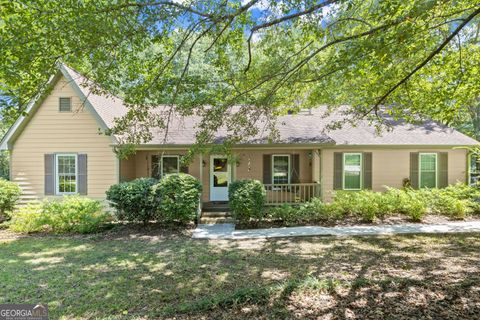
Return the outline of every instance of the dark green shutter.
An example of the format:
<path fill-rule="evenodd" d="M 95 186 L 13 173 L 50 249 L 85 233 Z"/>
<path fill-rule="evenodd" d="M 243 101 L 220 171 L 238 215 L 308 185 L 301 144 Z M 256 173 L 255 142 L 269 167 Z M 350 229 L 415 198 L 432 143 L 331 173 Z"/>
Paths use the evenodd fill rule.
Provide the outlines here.
<path fill-rule="evenodd" d="M 263 157 L 263 183 L 266 184 L 270 184 L 272 183 L 272 179 L 271 166 L 272 166 L 271 159 L 271 155 L 264 154 Z"/>
<path fill-rule="evenodd" d="M 151 158 L 151 177 L 156 179 L 160 179 L 160 166 L 159 159 L 160 161 L 160 156 L 156 155 L 152 155 Z"/>
<path fill-rule="evenodd" d="M 342 190 L 343 188 L 343 153 L 341 152 L 334 152 L 334 170 L 333 189 L 336 190 Z"/>
<path fill-rule="evenodd" d="M 54 175 L 55 167 L 55 155 L 53 154 L 45 154 L 44 157 L 44 191 L 45 195 L 54 195 L 55 193 L 55 173 Z"/>
<path fill-rule="evenodd" d="M 411 152 L 410 155 L 410 179 L 411 187 L 415 189 L 419 189 L 419 153 L 417 152 Z"/>
<path fill-rule="evenodd" d="M 78 193 L 82 195 L 87 195 L 87 176 L 88 178 L 87 171 L 87 155 L 85 154 L 79 154 L 77 160 L 78 158 L 78 166 L 77 170 L 78 174 Z"/>
<path fill-rule="evenodd" d="M 291 155 L 291 163 L 291 183 L 299 183 L 300 167 L 300 158 L 299 154 L 295 154 Z"/>
<path fill-rule="evenodd" d="M 438 186 L 439 188 L 443 188 L 448 186 L 448 152 L 441 152 L 439 153 L 438 154 Z"/>
<path fill-rule="evenodd" d="M 366 152 L 364 153 L 363 154 L 363 188 L 371 190 L 372 188 L 372 153 L 370 152 Z"/>

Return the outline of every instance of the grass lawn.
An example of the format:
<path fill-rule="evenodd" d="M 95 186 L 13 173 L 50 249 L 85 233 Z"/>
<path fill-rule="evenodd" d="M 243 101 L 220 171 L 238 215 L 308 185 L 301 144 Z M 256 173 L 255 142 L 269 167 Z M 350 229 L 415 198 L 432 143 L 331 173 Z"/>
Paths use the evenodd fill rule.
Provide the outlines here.
<path fill-rule="evenodd" d="M 171 319 L 400 319 L 474 319 L 480 314 L 480 234 L 378 237 L 330 238 L 315 237 L 292 239 L 226 241 L 205 241 L 191 240 L 187 232 L 167 232 L 154 229 L 144 230 L 124 227 L 96 236 L 44 236 L 16 238 L 6 231 L 0 231 L 0 303 L 48 303 L 51 319 Z"/>

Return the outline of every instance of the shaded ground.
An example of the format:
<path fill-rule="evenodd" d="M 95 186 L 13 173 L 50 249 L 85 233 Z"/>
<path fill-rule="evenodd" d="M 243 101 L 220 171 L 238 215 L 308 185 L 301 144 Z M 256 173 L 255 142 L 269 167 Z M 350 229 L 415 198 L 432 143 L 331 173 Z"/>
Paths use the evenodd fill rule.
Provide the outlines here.
<path fill-rule="evenodd" d="M 236 224 L 236 229 L 240 230 L 245 229 L 272 228 L 299 226 L 321 226 L 325 227 L 342 226 L 355 226 L 364 225 L 368 226 L 383 225 L 396 225 L 410 223 L 435 224 L 439 224 L 458 221 L 480 221 L 480 215 L 476 214 L 472 215 L 468 215 L 463 219 L 456 219 L 443 215 L 429 214 L 424 216 L 421 221 L 414 221 L 406 215 L 400 214 L 390 214 L 383 217 L 379 217 L 372 222 L 367 222 L 357 215 L 345 215 L 342 219 L 334 221 L 315 221 L 309 222 L 287 223 L 280 221 L 270 221 L 266 220 L 262 221 L 243 224 Z"/>
<path fill-rule="evenodd" d="M 132 319 L 328 319 L 476 319 L 480 313 L 480 234 L 334 238 L 316 237 L 291 239 L 231 241 L 227 240 L 203 241 L 189 239 L 189 232 L 172 232 L 121 227 L 100 235 L 67 237 L 16 237 L 4 230 L 0 230 L 0 303 L 48 303 L 52 319 Z"/>

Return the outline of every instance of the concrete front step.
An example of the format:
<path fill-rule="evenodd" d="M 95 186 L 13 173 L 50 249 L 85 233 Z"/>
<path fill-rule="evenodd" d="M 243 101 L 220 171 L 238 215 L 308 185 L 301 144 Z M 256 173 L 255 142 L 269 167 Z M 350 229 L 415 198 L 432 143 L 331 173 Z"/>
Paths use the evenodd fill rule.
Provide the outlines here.
<path fill-rule="evenodd" d="M 202 224 L 231 224 L 235 223 L 235 220 L 231 217 L 206 217 L 202 216 L 200 219 L 199 223 Z"/>
<path fill-rule="evenodd" d="M 228 217 L 230 216 L 230 212 L 226 211 L 202 211 L 202 217 Z"/>
<path fill-rule="evenodd" d="M 227 202 L 207 202 L 203 204 L 202 209 L 205 212 L 226 212 L 231 211 Z"/>

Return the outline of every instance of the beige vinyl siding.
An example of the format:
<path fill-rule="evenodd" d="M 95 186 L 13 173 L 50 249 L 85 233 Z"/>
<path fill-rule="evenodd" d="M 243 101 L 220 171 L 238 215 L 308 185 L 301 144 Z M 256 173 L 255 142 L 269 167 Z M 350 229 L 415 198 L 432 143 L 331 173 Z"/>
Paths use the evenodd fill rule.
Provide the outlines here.
<path fill-rule="evenodd" d="M 40 199 L 44 197 L 44 154 L 51 153 L 83 153 L 88 155 L 88 196 L 101 200 L 105 198 L 105 192 L 111 184 L 117 183 L 117 172 L 116 157 L 112 150 L 110 137 L 99 135 L 99 124 L 91 113 L 85 109 L 75 92 L 65 79 L 61 78 L 54 87 L 50 94 L 44 100 L 13 145 L 12 152 L 12 179 L 20 184 L 23 190 L 23 201 Z M 59 112 L 59 101 L 59 97 L 72 97 L 72 112 Z"/>
<path fill-rule="evenodd" d="M 325 200 L 330 201 L 333 189 L 333 156 L 334 152 L 372 152 L 372 187 L 373 191 L 385 191 L 385 186 L 401 188 L 403 179 L 410 177 L 410 152 L 448 152 L 448 183 L 453 184 L 460 182 L 464 182 L 466 178 L 467 162 L 466 163 L 467 151 L 464 149 L 423 149 L 391 148 L 383 149 L 322 149 L 322 168 L 323 186 Z"/>
<path fill-rule="evenodd" d="M 128 159 L 124 159 L 120 160 L 120 180 L 121 182 L 134 180 L 136 177 L 136 159 L 135 155 L 131 155 Z"/>

